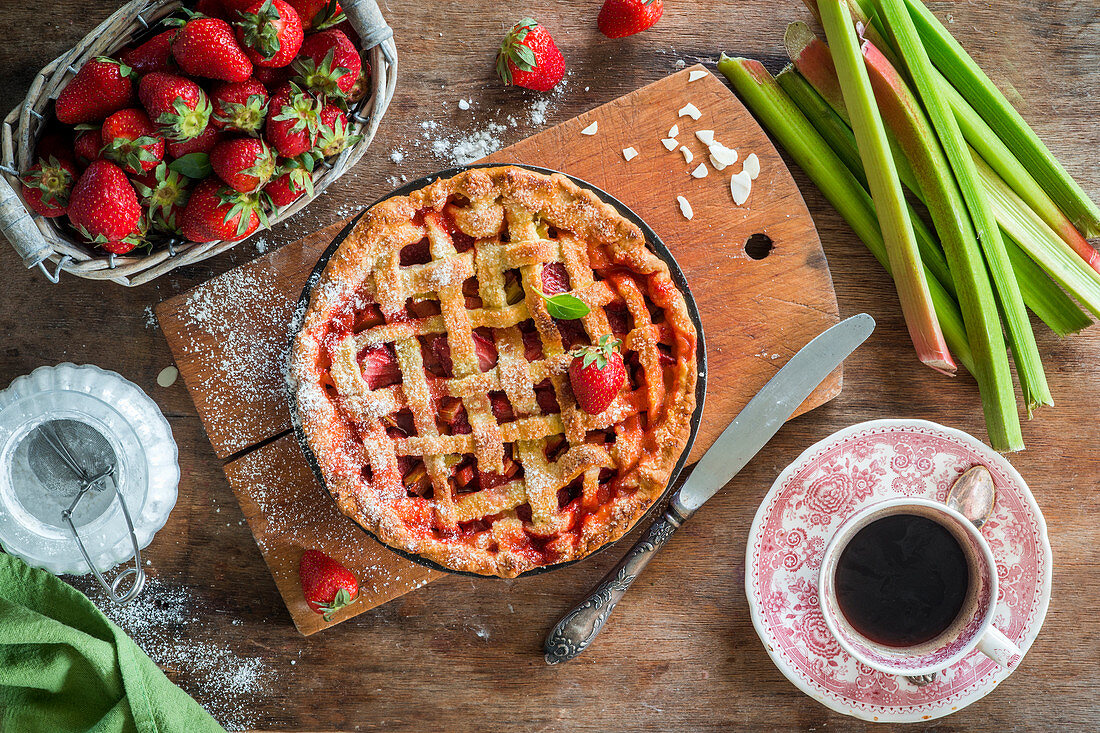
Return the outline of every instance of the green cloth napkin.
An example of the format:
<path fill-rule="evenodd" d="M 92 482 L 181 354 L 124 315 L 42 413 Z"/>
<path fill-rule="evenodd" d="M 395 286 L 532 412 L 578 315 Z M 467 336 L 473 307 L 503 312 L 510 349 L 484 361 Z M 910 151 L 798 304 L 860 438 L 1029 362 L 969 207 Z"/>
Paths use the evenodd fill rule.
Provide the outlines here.
<path fill-rule="evenodd" d="M 224 733 L 224 729 L 185 692 L 168 680 L 157 666 L 120 628 L 107 619 L 88 598 L 50 573 L 30 567 L 16 557 L 0 552 L 0 731 L 15 733 L 85 733 Z"/>

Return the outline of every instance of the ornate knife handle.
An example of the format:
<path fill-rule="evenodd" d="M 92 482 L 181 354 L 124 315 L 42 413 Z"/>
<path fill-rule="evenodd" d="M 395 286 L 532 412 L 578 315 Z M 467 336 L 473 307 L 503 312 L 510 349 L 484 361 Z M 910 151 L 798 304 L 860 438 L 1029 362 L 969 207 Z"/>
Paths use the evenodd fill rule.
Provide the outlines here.
<path fill-rule="evenodd" d="M 687 517 L 670 506 L 661 518 L 657 520 L 611 571 L 606 575 L 589 596 L 565 615 L 552 630 L 544 642 L 545 661 L 551 665 L 570 660 L 584 651 L 600 632 L 612 611 L 630 586 L 656 553 L 666 542 Z"/>

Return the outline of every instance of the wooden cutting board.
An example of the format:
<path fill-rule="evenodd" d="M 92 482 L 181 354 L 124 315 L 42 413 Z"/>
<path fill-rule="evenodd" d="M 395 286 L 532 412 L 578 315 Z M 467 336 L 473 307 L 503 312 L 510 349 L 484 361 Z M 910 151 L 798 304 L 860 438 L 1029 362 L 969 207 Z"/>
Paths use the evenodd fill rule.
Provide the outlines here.
<path fill-rule="evenodd" d="M 799 348 L 839 318 L 827 262 L 805 204 L 784 163 L 753 118 L 723 83 L 711 74 L 689 82 L 696 65 L 488 156 L 488 162 L 537 164 L 570 173 L 616 196 L 646 220 L 676 257 L 686 275 L 702 316 L 709 362 L 706 408 L 690 460 L 695 461 L 743 406 Z M 305 548 L 319 548 L 349 566 L 361 580 L 360 599 L 334 618 L 336 624 L 426 583 L 441 575 L 389 552 L 341 514 L 312 475 L 291 431 L 283 386 L 288 321 L 309 272 L 345 222 L 339 222 L 158 305 L 156 315 L 233 490 L 298 629 L 306 636 L 330 625 L 307 608 L 297 582 L 297 563 Z M 730 175 L 741 170 L 740 161 L 720 172 L 708 164 L 708 176 L 694 179 L 689 173 L 707 159 L 707 150 L 693 132 L 713 129 L 715 139 L 738 151 L 741 160 L 755 152 L 762 170 L 745 205 L 735 206 L 729 189 Z M 841 389 L 839 368 L 801 406 L 799 414 L 832 399 Z M 660 141 L 678 124 L 678 141 L 694 155 L 690 165 L 679 150 L 667 151 Z M 681 213 L 676 196 L 685 196 L 694 211 L 690 221 Z M 702 113 L 698 120 L 677 113 L 690 102 Z M 627 163 L 621 150 L 632 146 L 639 154 Z M 599 124 L 595 135 L 580 133 L 594 122 Z M 772 246 L 755 247 L 764 234 Z"/>

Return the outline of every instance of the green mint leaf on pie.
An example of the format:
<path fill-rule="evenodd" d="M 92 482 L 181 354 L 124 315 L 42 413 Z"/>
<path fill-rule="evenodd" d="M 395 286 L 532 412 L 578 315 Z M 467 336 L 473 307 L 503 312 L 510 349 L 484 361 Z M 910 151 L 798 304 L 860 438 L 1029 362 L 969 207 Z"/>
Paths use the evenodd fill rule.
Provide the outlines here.
<path fill-rule="evenodd" d="M 554 318 L 561 320 L 575 320 L 583 317 L 590 312 L 590 308 L 579 298 L 569 293 L 564 293 L 548 296 L 535 288 L 536 293 L 545 301 L 549 314 Z"/>
<path fill-rule="evenodd" d="M 208 154 L 203 152 L 194 152 L 182 156 L 173 161 L 169 166 L 170 169 L 191 179 L 198 180 L 203 179 L 211 175 L 213 171 L 210 162 Z"/>

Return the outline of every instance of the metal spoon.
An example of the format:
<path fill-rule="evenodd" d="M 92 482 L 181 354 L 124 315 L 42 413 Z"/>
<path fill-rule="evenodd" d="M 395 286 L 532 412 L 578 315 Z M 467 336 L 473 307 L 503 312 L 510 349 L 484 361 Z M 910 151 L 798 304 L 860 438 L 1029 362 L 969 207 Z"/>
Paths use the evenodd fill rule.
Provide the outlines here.
<path fill-rule="evenodd" d="M 991 515 L 995 504 L 996 491 L 992 476 L 988 468 L 982 465 L 977 465 L 967 470 L 955 481 L 946 498 L 945 504 L 960 513 L 980 529 Z M 921 686 L 934 682 L 937 673 L 930 674 L 906 677 L 913 685 Z"/>

